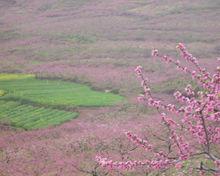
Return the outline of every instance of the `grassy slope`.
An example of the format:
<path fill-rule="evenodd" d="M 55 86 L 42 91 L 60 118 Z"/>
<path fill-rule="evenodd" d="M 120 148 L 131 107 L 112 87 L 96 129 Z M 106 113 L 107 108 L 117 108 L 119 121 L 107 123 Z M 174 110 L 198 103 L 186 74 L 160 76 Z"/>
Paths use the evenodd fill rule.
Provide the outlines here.
<path fill-rule="evenodd" d="M 214 61 L 216 57 L 219 57 L 220 40 L 219 29 L 220 31 L 219 16 L 220 4 L 218 0 L 198 0 L 192 1 L 188 0 L 184 1 L 167 0 L 163 1 L 147 1 L 143 0 L 133 1 L 108 1 L 90 0 L 76 1 L 64 0 L 60 1 L 56 0 L 51 1 L 39 0 L 34 0 L 27 3 L 21 0 L 18 0 L 16 4 L 12 5 L 5 9 L 2 9 L 0 34 L 1 60 L 0 71 L 29 71 L 42 65 L 55 62 L 75 65 L 82 64 L 93 66 L 109 65 L 123 67 L 142 65 L 147 68 L 152 66 L 152 60 L 148 59 L 152 48 L 156 47 L 168 54 L 176 55 L 174 48 L 177 42 L 184 42 L 193 54 L 205 60 Z M 115 86 L 128 94 L 131 90 L 129 84 L 135 84 L 135 78 L 123 80 L 126 84 L 118 85 L 113 81 L 90 81 L 97 87 L 106 88 L 106 85 Z M 169 72 L 162 67 L 152 67 L 152 69 L 157 76 L 163 76 L 163 71 Z M 73 77 L 79 74 L 70 72 L 62 75 L 64 77 Z M 38 73 L 43 76 L 47 76 L 48 69 L 45 69 Z M 84 75 L 85 80 L 88 80 L 89 75 Z M 165 76 L 169 77 L 172 73 Z"/>

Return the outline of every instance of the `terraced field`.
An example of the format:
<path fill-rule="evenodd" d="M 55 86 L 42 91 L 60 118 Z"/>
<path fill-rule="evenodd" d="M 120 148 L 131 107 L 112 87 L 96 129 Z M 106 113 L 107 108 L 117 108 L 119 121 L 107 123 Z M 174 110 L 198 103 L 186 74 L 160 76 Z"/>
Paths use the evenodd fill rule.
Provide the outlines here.
<path fill-rule="evenodd" d="M 78 113 L 70 111 L 64 110 L 59 110 L 62 106 L 66 110 L 66 107 L 87 106 L 104 106 L 113 105 L 123 99 L 121 96 L 110 93 L 99 92 L 93 90 L 88 86 L 60 80 L 43 80 L 37 79 L 34 75 L 16 74 L 0 74 L 0 122 L 8 123 L 16 127 L 27 129 L 34 129 L 47 127 L 60 124 L 76 117 Z M 60 108 L 56 109 L 58 105 Z"/>
<path fill-rule="evenodd" d="M 0 121 L 6 122 L 12 125 L 12 126 L 27 129 L 33 129 L 42 128 L 55 125 L 58 125 L 74 118 L 77 117 L 78 113 L 74 112 L 70 112 L 61 110 L 51 109 L 53 108 L 36 107 L 29 105 L 23 105 L 17 102 L 13 101 L 0 101 Z"/>

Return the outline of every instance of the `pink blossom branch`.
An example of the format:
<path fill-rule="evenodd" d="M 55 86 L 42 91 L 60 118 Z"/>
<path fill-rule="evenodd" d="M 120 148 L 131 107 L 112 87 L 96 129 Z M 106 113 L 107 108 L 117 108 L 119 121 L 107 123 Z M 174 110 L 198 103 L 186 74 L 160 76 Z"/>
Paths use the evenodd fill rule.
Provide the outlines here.
<path fill-rule="evenodd" d="M 199 71 L 203 76 L 205 79 L 203 80 L 211 80 L 210 73 L 206 71 L 206 69 L 201 67 L 199 64 L 198 59 L 192 55 L 192 54 L 187 51 L 185 46 L 183 45 L 185 44 L 179 43 L 177 46 L 177 48 L 181 51 L 182 55 L 182 58 L 188 61 L 189 62 L 191 62 Z"/>
<path fill-rule="evenodd" d="M 140 146 L 144 148 L 144 149 L 148 151 L 148 150 L 152 150 L 152 145 L 146 140 L 142 139 L 138 137 L 136 136 L 138 135 L 133 134 L 130 132 L 126 132 L 126 134 L 129 140 L 133 142 L 138 146 Z"/>
<path fill-rule="evenodd" d="M 197 80 L 199 84 L 200 83 L 201 84 L 203 88 L 213 91 L 213 86 L 209 83 L 211 82 L 207 82 L 207 78 L 205 78 L 201 75 L 200 74 L 196 74 L 196 71 L 192 71 L 188 69 L 188 68 L 181 65 L 179 60 L 176 61 L 170 57 L 165 55 L 160 55 L 158 51 L 159 50 L 154 49 L 152 52 L 152 56 L 159 58 L 164 61 L 176 65 L 176 67 L 185 73 L 188 73 L 192 78 Z"/>
<path fill-rule="evenodd" d="M 151 92 L 150 87 L 149 89 L 148 83 L 146 78 L 144 78 L 143 71 L 141 66 L 137 66 L 137 69 L 136 67 L 135 71 L 137 75 L 140 79 L 141 80 L 141 84 L 144 90 L 144 95 L 140 95 L 138 98 L 139 101 L 145 103 L 150 106 L 157 108 L 157 110 L 161 108 L 162 109 L 172 112 L 178 112 L 178 108 L 175 105 L 171 104 L 166 104 L 164 103 L 160 100 L 155 99 L 152 95 Z"/>
<path fill-rule="evenodd" d="M 204 155 L 216 165 L 212 168 L 205 167 L 202 163 L 198 169 L 203 172 L 207 172 L 220 173 L 220 156 L 217 156 L 216 151 L 213 155 L 215 148 L 212 146 L 220 147 L 220 129 L 219 125 L 220 119 L 220 67 L 217 67 L 216 72 L 212 75 L 199 65 L 198 60 L 187 51 L 184 45 L 180 43 L 178 46 L 182 54 L 183 59 L 191 63 L 195 66 L 199 73 L 198 75 L 195 71 L 191 71 L 189 68 L 182 66 L 178 60 L 176 61 L 165 55 L 159 55 L 158 50 L 154 49 L 152 55 L 177 66 L 177 68 L 189 74 L 200 83 L 202 90 L 196 94 L 190 84 L 185 87 L 186 96 L 178 91 L 174 93 L 174 98 L 185 105 L 179 108 L 172 104 L 167 104 L 162 101 L 157 99 L 152 96 L 148 81 L 143 74 L 142 66 L 138 66 L 135 70 L 136 74 L 140 78 L 142 86 L 144 90 L 144 95 L 139 96 L 138 99 L 147 106 L 155 107 L 160 114 L 164 125 L 165 125 L 168 130 L 168 135 L 167 142 L 169 150 L 168 154 L 164 153 L 163 151 L 155 152 L 148 140 L 144 140 L 129 132 L 126 133 L 129 139 L 137 145 L 143 148 L 148 152 L 152 152 L 154 157 L 148 160 L 140 161 L 134 161 L 120 162 L 114 161 L 98 156 L 96 159 L 98 163 L 104 167 L 107 167 L 111 169 L 132 169 L 136 167 L 146 167 L 152 169 L 157 169 L 159 170 L 168 168 L 185 160 L 192 160 L 194 156 Z M 183 117 L 178 121 L 172 118 L 167 117 L 165 113 L 161 113 L 160 110 L 165 110 L 169 112 L 173 112 Z M 170 157 L 171 146 L 175 149 Z M 185 129 L 188 133 L 183 133 Z M 196 147 L 200 145 L 201 149 Z"/>

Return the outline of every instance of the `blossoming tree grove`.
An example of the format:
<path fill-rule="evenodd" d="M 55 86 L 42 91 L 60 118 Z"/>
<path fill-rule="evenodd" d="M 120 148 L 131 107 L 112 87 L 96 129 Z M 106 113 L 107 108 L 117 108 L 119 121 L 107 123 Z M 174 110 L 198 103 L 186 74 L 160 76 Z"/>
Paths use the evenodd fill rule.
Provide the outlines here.
<path fill-rule="evenodd" d="M 154 107 L 160 115 L 161 121 L 165 126 L 167 128 L 168 134 L 166 141 L 168 150 L 158 150 L 155 145 L 149 142 L 149 140 L 140 138 L 131 132 L 126 132 L 126 135 L 130 141 L 147 152 L 151 153 L 150 157 L 143 160 L 115 161 L 111 160 L 100 155 L 96 156 L 96 161 L 104 168 L 116 170 L 128 170 L 143 167 L 152 170 L 164 170 L 175 166 L 176 168 L 181 166 L 186 161 L 195 161 L 195 157 L 205 158 L 207 160 L 212 164 L 207 164 L 201 161 L 199 164 L 195 164 L 191 166 L 191 170 L 197 171 L 201 174 L 207 174 L 220 175 L 220 95 L 220 66 L 217 67 L 214 74 L 212 74 L 199 65 L 197 58 L 188 52 L 183 44 L 179 43 L 177 46 L 181 54 L 181 58 L 191 64 L 190 68 L 183 66 L 179 60 L 176 60 L 169 56 L 160 54 L 155 48 L 152 52 L 152 56 L 160 59 L 165 62 L 175 65 L 180 71 L 191 76 L 196 82 L 198 87 L 198 91 L 194 90 L 192 85 L 187 85 L 184 92 L 181 93 L 180 91 L 174 92 L 174 96 L 178 103 L 174 104 L 168 104 L 164 101 L 157 98 L 153 95 L 150 88 L 148 79 L 144 75 L 142 67 L 138 66 L 135 71 L 139 79 L 144 90 L 144 93 L 138 97 L 138 100 L 147 106 Z"/>

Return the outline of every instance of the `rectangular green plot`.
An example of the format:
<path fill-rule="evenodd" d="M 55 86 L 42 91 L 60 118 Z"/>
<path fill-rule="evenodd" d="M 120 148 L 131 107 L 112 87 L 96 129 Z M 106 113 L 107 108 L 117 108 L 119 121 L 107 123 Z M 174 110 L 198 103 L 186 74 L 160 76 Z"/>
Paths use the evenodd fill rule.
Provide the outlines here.
<path fill-rule="evenodd" d="M 1 102 L 0 109 L 1 111 L 5 109 L 6 107 L 8 109 L 13 108 L 19 105 L 19 103 L 12 101 L 0 101 Z"/>
<path fill-rule="evenodd" d="M 59 125 L 72 119 L 77 117 L 78 114 L 76 113 L 72 113 L 74 114 L 63 116 L 64 117 L 59 117 L 52 119 L 51 119 L 48 121 L 40 121 L 34 124 L 33 125 L 31 129 L 36 129 L 43 126 L 44 127 L 52 126 L 57 125 Z"/>
<path fill-rule="evenodd" d="M 45 122 L 47 124 L 49 120 L 50 122 L 53 121 L 55 120 L 53 119 L 60 118 L 63 116 L 66 116 L 70 114 L 67 112 L 56 113 L 58 112 L 54 113 L 52 110 L 52 112 L 49 113 L 51 114 L 43 115 L 40 117 L 34 119 L 36 120 L 31 119 L 30 118 L 29 123 L 34 123 L 32 124 L 41 123 Z M 74 114 L 73 115 L 74 117 Z"/>
<path fill-rule="evenodd" d="M 0 120 L 3 116 L 4 118 L 7 114 L 8 113 L 13 111 L 13 109 L 17 108 L 19 105 L 19 103 L 15 102 L 13 102 L 9 101 L 11 102 L 4 101 L 5 103 L 0 105 Z M 2 102 L 1 100 L 0 102 Z"/>
<path fill-rule="evenodd" d="M 21 105 L 20 103 L 12 101 L 0 101 L 0 119 L 2 119 L 6 120 L 10 122 L 12 126 L 18 127 L 26 129 L 33 129 L 46 127 L 55 125 L 60 124 L 66 120 L 69 120 L 75 118 L 78 114 L 74 112 L 67 111 L 49 108 L 41 107 L 36 107 L 29 105 L 24 105 L 26 104 Z"/>
<path fill-rule="evenodd" d="M 9 116 L 12 117 L 16 117 L 18 115 L 28 113 L 30 111 L 31 107 L 29 106 L 22 105 L 22 107 L 20 106 L 18 106 L 14 108 L 8 109 L 8 110 L 4 112 L 4 114 Z"/>
<path fill-rule="evenodd" d="M 31 111 L 28 112 L 30 113 L 22 114 L 17 114 L 17 115 L 14 119 L 12 116 L 11 121 L 11 122 L 15 124 L 20 126 L 21 125 L 27 123 L 29 122 L 27 121 L 33 121 L 33 118 L 37 119 L 41 118 L 39 116 L 42 114 L 30 115 Z"/>
<path fill-rule="evenodd" d="M 13 118 L 13 120 L 17 125 L 21 126 L 26 124 L 27 123 L 34 123 L 35 121 L 43 119 L 45 121 L 49 118 L 53 118 L 53 116 L 59 112 L 60 114 L 59 110 L 49 109 L 44 108 L 42 111 L 40 111 L 36 114 L 31 111 L 29 111 L 29 114 L 26 114 L 25 118 L 24 115 L 17 118 L 15 122 Z M 67 113 L 69 112 L 64 112 Z"/>

